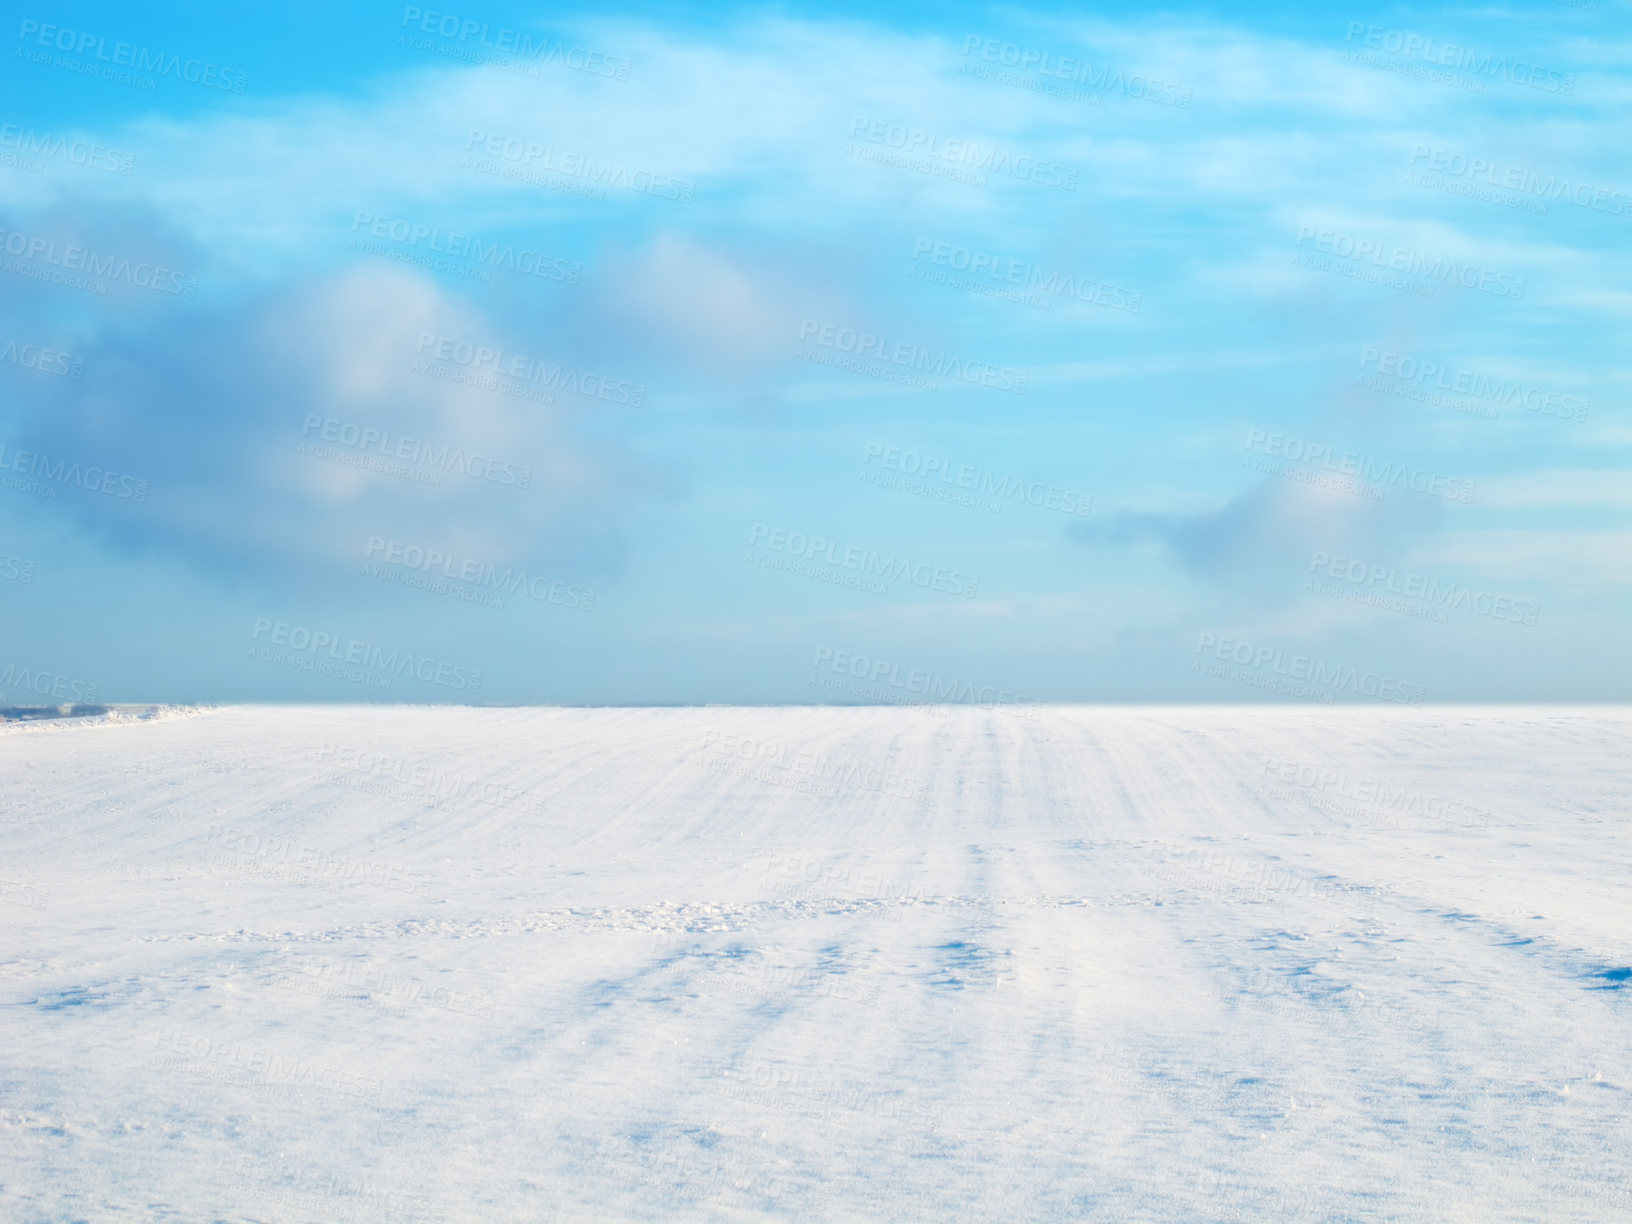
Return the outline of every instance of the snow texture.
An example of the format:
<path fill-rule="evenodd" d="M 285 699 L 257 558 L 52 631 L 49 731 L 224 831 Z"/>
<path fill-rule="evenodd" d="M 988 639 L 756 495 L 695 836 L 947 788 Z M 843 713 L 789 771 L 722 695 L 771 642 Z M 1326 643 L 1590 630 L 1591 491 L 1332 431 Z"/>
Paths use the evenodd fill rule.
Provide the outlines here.
<path fill-rule="evenodd" d="M 382 707 L 232 708 L 0 726 L 0 1217 L 7 1221 L 931 1220 L 936 1221 L 1624 1221 L 1632 1218 L 1632 895 L 1628 839 L 1632 713 L 1622 708 L 487 709 Z"/>

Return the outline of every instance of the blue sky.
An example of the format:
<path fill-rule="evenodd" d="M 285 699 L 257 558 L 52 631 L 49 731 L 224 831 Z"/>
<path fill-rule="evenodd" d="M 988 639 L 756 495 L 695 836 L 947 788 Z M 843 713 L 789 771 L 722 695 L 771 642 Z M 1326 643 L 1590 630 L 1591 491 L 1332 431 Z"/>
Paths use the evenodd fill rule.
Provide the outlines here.
<path fill-rule="evenodd" d="M 1520 6 L 1324 10 L 1256 5 L 1096 8 L 641 5 L 574 13 L 519 5 L 291 7 L 273 17 L 202 6 L 56 5 L 13 12 L 0 124 L 0 691 L 15 704 L 94 693 L 106 700 L 344 700 L 632 703 L 859 701 L 1595 701 L 1627 698 L 1632 429 L 1626 406 L 1632 179 L 1625 160 L 1632 8 L 1536 2 Z"/>

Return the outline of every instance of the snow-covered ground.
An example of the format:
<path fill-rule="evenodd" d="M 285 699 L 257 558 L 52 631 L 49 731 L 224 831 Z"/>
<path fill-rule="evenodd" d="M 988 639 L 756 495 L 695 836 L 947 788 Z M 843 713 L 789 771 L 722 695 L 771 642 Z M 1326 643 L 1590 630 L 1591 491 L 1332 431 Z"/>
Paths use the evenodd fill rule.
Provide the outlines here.
<path fill-rule="evenodd" d="M 1632 1218 L 1632 850 L 1632 710 L 1592 709 L 1159 708 L 586 710 L 330 707 L 221 709 L 0 727 L 0 1218 L 9 1221 L 1055 1220 L 1622 1221 Z"/>

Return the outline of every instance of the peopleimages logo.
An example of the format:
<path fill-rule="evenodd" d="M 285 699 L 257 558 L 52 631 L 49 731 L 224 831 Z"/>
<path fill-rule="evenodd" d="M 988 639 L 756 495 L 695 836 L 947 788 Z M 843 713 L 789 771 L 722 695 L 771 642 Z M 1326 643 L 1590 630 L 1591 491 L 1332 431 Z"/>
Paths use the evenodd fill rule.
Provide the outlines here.
<path fill-rule="evenodd" d="M 532 795 L 463 771 L 451 772 L 420 761 L 412 761 L 347 745 L 324 744 L 318 752 L 318 761 L 382 782 L 391 781 L 431 793 L 435 802 L 453 799 L 478 801 L 530 813 L 535 810 L 535 801 Z M 542 801 L 537 801 L 537 808 L 542 809 Z"/>
<path fill-rule="evenodd" d="M 843 548 L 834 541 L 755 523 L 750 534 L 750 545 L 760 544 L 771 552 L 815 564 L 823 564 L 877 579 L 908 582 L 919 587 L 969 598 L 976 596 L 980 580 L 978 576 L 927 564 L 915 564 L 908 558 L 881 554 L 875 549 L 860 547 Z"/>
<path fill-rule="evenodd" d="M 455 230 L 444 231 L 438 226 L 360 211 L 354 215 L 353 234 L 365 233 L 368 237 L 401 245 L 428 256 L 437 255 L 572 285 L 579 284 L 582 271 L 580 263 L 525 247 L 518 249 L 514 244 L 491 241 Z"/>
<path fill-rule="evenodd" d="M 1577 421 L 1586 421 L 1590 404 L 1582 398 L 1523 384 L 1515 380 L 1450 368 L 1436 362 L 1373 347 L 1363 349 L 1361 371 L 1374 370 L 1382 376 L 1424 389 L 1470 398 L 1493 407 L 1522 408 L 1539 414 Z M 1390 385 L 1377 384 L 1373 389 L 1389 391 Z"/>
<path fill-rule="evenodd" d="M 115 42 L 110 53 L 105 36 L 42 23 L 32 19 L 23 19 L 17 38 L 25 44 L 31 40 L 39 46 L 72 55 L 83 56 L 94 48 L 94 58 L 102 63 L 212 88 L 242 94 L 247 86 L 247 73 L 193 58 L 183 59 L 178 55 L 124 42 Z"/>
<path fill-rule="evenodd" d="M 1389 596 L 1401 596 L 1443 609 L 1458 609 L 1530 626 L 1535 625 L 1540 611 L 1539 603 L 1507 595 L 1481 591 L 1410 572 L 1402 574 L 1394 568 L 1315 550 L 1308 567 L 1309 573 Z"/>
<path fill-rule="evenodd" d="M 59 458 L 53 462 L 46 454 L 22 449 L 12 449 L 0 442 L 0 471 L 9 470 L 65 486 L 77 486 L 91 492 L 99 492 L 121 500 L 146 501 L 149 481 L 96 466 L 86 466 Z M 48 485 L 37 485 L 27 490 L 55 499 L 56 489 Z M 7 487 L 14 487 L 14 478 L 6 477 Z"/>
<path fill-rule="evenodd" d="M 1438 256 L 1429 256 L 1408 248 L 1387 247 L 1375 240 L 1355 237 L 1347 233 L 1304 226 L 1298 230 L 1297 247 L 1312 242 L 1314 251 L 1359 263 L 1369 263 L 1377 267 L 1434 281 L 1455 283 L 1461 287 L 1517 300 L 1523 298 L 1525 286 L 1523 278 Z"/>
<path fill-rule="evenodd" d="M 472 478 L 488 480 L 497 484 L 528 488 L 533 468 L 485 456 L 439 443 L 392 434 L 379 428 L 308 413 L 303 420 L 302 437 L 310 436 L 315 430 L 322 441 L 365 452 L 373 451 L 383 458 L 415 463 L 449 472 L 456 470 Z"/>
<path fill-rule="evenodd" d="M 1424 687 L 1406 681 L 1349 665 L 1333 663 L 1308 655 L 1288 653 L 1279 648 L 1223 637 L 1204 631 L 1199 634 L 1195 654 L 1208 652 L 1213 660 L 1266 673 L 1275 680 L 1319 686 L 1324 689 L 1350 692 L 1402 704 L 1421 705 L 1425 697 Z M 1217 674 L 1215 669 L 1203 668 L 1203 659 L 1197 659 L 1192 669 Z M 1286 691 L 1281 684 L 1256 685 Z"/>
<path fill-rule="evenodd" d="M 0 360 L 44 373 L 48 373 L 77 380 L 81 378 L 85 364 L 84 359 L 71 354 L 32 344 L 25 343 L 20 346 L 17 341 L 8 339 L 0 348 Z"/>
<path fill-rule="evenodd" d="M 1403 31 L 1388 29 L 1358 21 L 1350 21 L 1344 41 L 1353 44 L 1357 39 L 1366 47 L 1432 65 L 1466 71 L 1491 79 L 1500 78 L 1546 92 L 1572 95 L 1575 81 L 1574 74 L 1508 57 Z"/>
<path fill-rule="evenodd" d="M 926 482 L 934 481 L 979 495 L 1058 511 L 1083 518 L 1090 513 L 1093 498 L 1079 492 L 1006 475 L 1000 477 L 988 469 L 967 464 L 956 465 L 948 459 L 870 440 L 864 448 L 864 467 L 878 460 L 882 469 Z"/>
<path fill-rule="evenodd" d="M 560 362 L 551 365 L 547 360 L 520 353 L 507 354 L 500 348 L 422 332 L 415 347 L 416 355 L 462 367 L 468 370 L 486 372 L 521 383 L 530 383 L 556 390 L 568 391 L 620 405 L 638 407 L 643 406 L 646 390 L 643 385 L 587 371 L 581 372 Z"/>
<path fill-rule="evenodd" d="M 990 685 L 981 685 L 921 668 L 903 668 L 899 663 L 822 645 L 816 650 L 811 666 L 818 674 L 812 677 L 812 683 L 825 688 L 839 688 L 854 695 L 891 704 L 936 704 L 961 705 L 990 710 L 1006 707 L 1021 707 L 1022 716 L 1035 720 L 1040 714 L 1039 699 Z M 863 682 L 862 688 L 855 691 L 822 681 L 819 673 L 825 670 L 835 675 Z"/>
<path fill-rule="evenodd" d="M 325 1169 L 320 1171 L 293 1164 L 281 1154 L 273 1158 L 245 1152 L 222 1156 L 217 1173 L 218 1182 L 232 1184 L 234 1196 L 278 1203 L 279 1213 L 297 1211 L 302 1214 L 324 1217 L 334 1214 L 337 1201 L 353 1206 L 373 1218 L 425 1219 L 435 1215 L 431 1200 L 378 1181 Z M 343 998 L 374 1000 L 383 993 L 376 983 L 360 990 L 348 980 Z M 273 981 L 273 985 L 288 984 L 288 979 Z M 337 989 L 333 997 L 342 997 Z"/>
<path fill-rule="evenodd" d="M 506 566 L 502 569 L 491 563 L 457 557 L 402 541 L 371 537 L 366 548 L 366 558 L 377 565 L 381 563 L 476 588 L 508 594 L 522 593 L 538 601 L 556 603 L 569 608 L 587 611 L 592 609 L 596 593 L 593 588 L 584 588 Z M 365 562 L 365 575 L 370 572 Z"/>
<path fill-rule="evenodd" d="M 1263 455 L 1313 467 L 1318 465 L 1326 470 L 1382 487 L 1403 485 L 1413 491 L 1464 503 L 1471 503 L 1477 487 L 1475 483 L 1454 477 L 1349 451 L 1338 452 L 1328 445 L 1255 429 L 1250 431 L 1246 449 L 1250 453 L 1263 446 Z"/>
<path fill-rule="evenodd" d="M 299 667 L 295 669 L 340 674 L 344 667 L 364 667 L 393 676 L 406 675 L 424 682 L 462 691 L 478 692 L 483 673 L 394 648 L 388 652 L 381 646 L 331 633 L 260 617 L 254 623 L 249 655 L 271 662 L 288 664 L 292 651 L 295 657 L 309 656 L 324 663 L 325 667 Z M 268 644 L 276 650 L 259 644 L 264 635 Z"/>
<path fill-rule="evenodd" d="M 616 162 L 502 134 L 470 129 L 465 146 L 466 154 L 476 151 L 531 173 L 552 173 L 582 180 L 600 187 L 617 187 L 685 204 L 692 203 L 696 183 Z"/>
<path fill-rule="evenodd" d="M 853 116 L 850 132 L 851 139 L 861 136 L 868 143 L 893 150 L 907 157 L 918 157 L 987 174 L 996 174 L 1070 191 L 1076 188 L 1079 173 L 1077 168 L 1028 156 L 1015 157 L 1008 152 L 961 139 L 944 139 L 936 133 L 862 116 Z"/>
<path fill-rule="evenodd" d="M 975 34 L 966 35 L 963 53 L 966 59 L 978 49 L 980 60 L 1022 72 L 1034 71 L 1039 75 L 1074 84 L 1083 84 L 1103 92 L 1120 92 L 1129 97 L 1184 109 L 1189 107 L 1192 97 L 1191 89 L 1101 65 L 1098 69 L 1087 61 L 1020 46 Z"/>
<path fill-rule="evenodd" d="M 201 1076 L 248 1087 L 319 1088 L 345 1096 L 380 1100 L 385 1081 L 346 1070 L 301 1061 L 297 1056 L 286 1059 L 264 1050 L 247 1049 L 239 1043 L 168 1029 L 160 1029 L 154 1038 L 159 1048 L 174 1056 L 161 1060 L 157 1067 L 196 1075 L 213 1070 L 221 1074 Z"/>
<path fill-rule="evenodd" d="M 1449 799 L 1400 783 L 1364 778 L 1351 778 L 1348 771 L 1265 756 L 1262 774 L 1288 787 L 1293 785 L 1317 793 L 1309 798 L 1318 806 L 1330 809 L 1346 804 L 1382 809 L 1389 827 L 1399 827 L 1401 815 L 1424 817 L 1462 827 L 1488 827 L 1493 818 L 1493 812 L 1459 799 Z M 1260 788 L 1260 794 L 1270 790 L 1268 786 Z M 1284 792 L 1271 797 L 1288 797 Z"/>
<path fill-rule="evenodd" d="M 50 133 L 36 133 L 32 128 L 21 128 L 12 122 L 0 126 L 0 147 L 14 149 L 24 155 L 47 158 L 59 158 L 71 164 L 128 176 L 133 172 L 134 156 L 82 138 L 71 139 Z"/>
<path fill-rule="evenodd" d="M 212 844 L 219 842 L 222 850 L 246 856 L 263 864 L 288 869 L 266 873 L 294 878 L 306 877 L 332 884 L 350 883 L 370 885 L 429 897 L 434 875 L 372 860 L 362 860 L 311 845 L 298 846 L 289 839 L 211 823 L 205 840 Z"/>
<path fill-rule="evenodd" d="M 976 278 L 986 278 L 1003 285 L 1010 285 L 1137 314 L 1142 304 L 1142 292 L 1055 270 L 1048 270 L 1018 259 L 970 249 L 956 244 L 920 237 L 914 244 L 913 259 Z"/>
<path fill-rule="evenodd" d="M 12 662 L 0 674 L 0 702 L 9 699 L 14 689 L 19 689 L 33 696 L 46 697 L 56 701 L 84 702 L 94 700 L 98 694 L 99 685 L 16 664 Z"/>
<path fill-rule="evenodd" d="M 906 371 L 953 378 L 964 382 L 1023 395 L 1029 386 L 1029 374 L 1019 370 L 970 359 L 902 341 L 891 343 L 885 338 L 866 332 L 807 319 L 802 321 L 799 337 L 800 345 L 811 344 L 860 360 L 871 360 Z"/>
<path fill-rule="evenodd" d="M 198 278 L 148 262 L 117 255 L 107 255 L 67 242 L 59 252 L 57 240 L 15 231 L 0 230 L 0 247 L 6 254 L 31 261 L 39 260 L 64 274 L 71 273 L 113 281 L 122 281 L 132 286 L 189 298 L 197 297 Z M 76 282 L 75 287 L 86 287 Z"/>
<path fill-rule="evenodd" d="M 502 26 L 492 33 L 488 23 L 434 10 L 427 11 L 415 6 L 405 6 L 401 25 L 451 41 L 474 42 L 477 48 L 547 64 L 556 63 L 573 70 L 620 80 L 628 80 L 630 63 L 627 59 L 608 55 L 604 52 L 571 45 L 516 29 Z"/>
<path fill-rule="evenodd" d="M 790 753 L 788 744 L 755 739 L 710 728 L 704 731 L 701 749 L 723 759 L 716 764 L 727 764 L 732 757 L 758 768 L 779 769 L 801 777 L 804 785 L 797 789 L 813 786 L 831 795 L 841 785 L 922 801 L 928 796 L 928 783 L 887 768 L 882 764 L 869 763 L 848 752 L 833 755 L 801 747 Z M 777 783 L 772 775 L 761 774 L 759 778 Z"/>
<path fill-rule="evenodd" d="M 1576 183 L 1553 174 L 1544 175 L 1518 166 L 1505 166 L 1498 159 L 1467 155 L 1460 152 L 1421 145 L 1415 145 L 1409 164 L 1420 171 L 1419 162 L 1426 161 L 1427 169 L 1450 178 L 1481 182 L 1490 187 L 1552 201 L 1564 200 L 1578 207 L 1622 217 L 1632 217 L 1632 192 L 1622 192 L 1586 183 Z"/>

